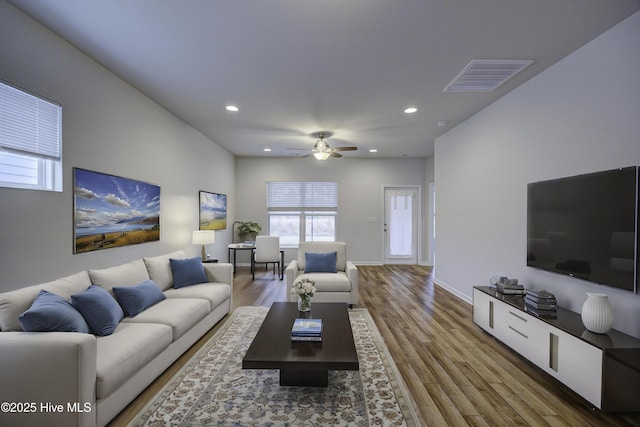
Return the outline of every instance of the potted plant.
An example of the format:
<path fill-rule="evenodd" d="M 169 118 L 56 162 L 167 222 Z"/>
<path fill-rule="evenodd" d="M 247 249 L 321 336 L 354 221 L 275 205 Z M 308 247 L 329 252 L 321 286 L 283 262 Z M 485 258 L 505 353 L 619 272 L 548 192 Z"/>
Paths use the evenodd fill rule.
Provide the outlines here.
<path fill-rule="evenodd" d="M 244 222 L 238 221 L 238 233 L 240 240 L 245 241 L 255 241 L 256 236 L 262 229 L 259 223 L 252 221 L 248 221 Z"/>

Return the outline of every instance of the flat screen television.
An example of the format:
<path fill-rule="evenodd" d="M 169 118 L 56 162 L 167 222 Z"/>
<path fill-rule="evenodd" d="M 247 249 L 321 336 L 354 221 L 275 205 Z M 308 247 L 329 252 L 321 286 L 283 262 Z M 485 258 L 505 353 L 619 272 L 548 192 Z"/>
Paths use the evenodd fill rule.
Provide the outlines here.
<path fill-rule="evenodd" d="M 638 211 L 638 166 L 624 168 L 528 184 L 527 223 L 527 266 L 575 277 L 600 284 L 635 292 L 639 273 L 638 266 L 638 230 L 639 226 Z"/>

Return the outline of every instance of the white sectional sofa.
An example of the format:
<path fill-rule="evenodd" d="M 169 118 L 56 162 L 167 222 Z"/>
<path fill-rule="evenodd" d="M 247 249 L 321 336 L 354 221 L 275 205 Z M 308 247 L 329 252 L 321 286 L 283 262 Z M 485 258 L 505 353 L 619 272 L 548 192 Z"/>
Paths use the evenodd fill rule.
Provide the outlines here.
<path fill-rule="evenodd" d="M 31 426 L 104 426 L 124 408 L 159 375 L 232 309 L 232 264 L 202 264 L 209 282 L 174 288 L 170 259 L 186 259 L 182 250 L 167 255 L 139 259 L 110 268 L 84 271 L 50 282 L 0 294 L 0 402 L 9 402 L 14 407 L 4 407 L 0 417 L 0 425 Z M 133 317 L 125 315 L 110 335 L 98 336 L 91 333 L 67 332 L 24 332 L 19 321 L 20 315 L 29 309 L 42 289 L 67 299 L 86 290 L 92 285 L 96 285 L 113 294 L 113 287 L 127 287 L 137 285 L 150 279 L 158 286 L 166 298 L 152 305 Z"/>

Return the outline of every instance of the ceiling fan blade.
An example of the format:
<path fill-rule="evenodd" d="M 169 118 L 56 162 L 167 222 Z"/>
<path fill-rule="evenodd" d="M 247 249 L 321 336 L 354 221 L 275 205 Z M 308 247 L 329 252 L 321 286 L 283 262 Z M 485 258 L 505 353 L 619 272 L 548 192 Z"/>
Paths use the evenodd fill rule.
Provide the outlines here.
<path fill-rule="evenodd" d="M 356 147 L 335 147 L 334 146 L 333 151 L 355 151 L 359 149 Z"/>
<path fill-rule="evenodd" d="M 333 151 L 328 154 L 332 157 L 339 158 L 343 157 L 342 155 Z"/>

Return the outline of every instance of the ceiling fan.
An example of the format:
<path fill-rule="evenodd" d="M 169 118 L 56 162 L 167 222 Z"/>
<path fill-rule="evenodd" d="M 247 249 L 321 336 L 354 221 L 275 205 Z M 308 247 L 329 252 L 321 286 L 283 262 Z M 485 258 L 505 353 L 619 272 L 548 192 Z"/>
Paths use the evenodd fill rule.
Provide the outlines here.
<path fill-rule="evenodd" d="M 321 132 L 317 132 L 311 135 L 317 140 L 311 152 L 314 157 L 319 160 L 326 160 L 329 156 L 338 158 L 343 157 L 338 151 L 355 151 L 359 148 L 353 146 L 349 147 L 339 147 L 331 148 L 325 140 L 330 137 L 332 133 L 323 131 Z"/>

